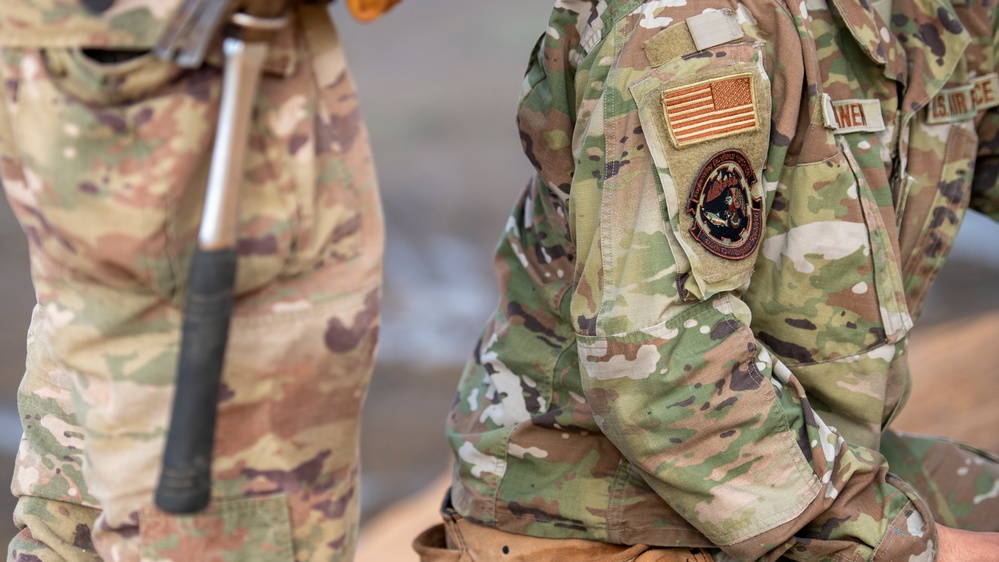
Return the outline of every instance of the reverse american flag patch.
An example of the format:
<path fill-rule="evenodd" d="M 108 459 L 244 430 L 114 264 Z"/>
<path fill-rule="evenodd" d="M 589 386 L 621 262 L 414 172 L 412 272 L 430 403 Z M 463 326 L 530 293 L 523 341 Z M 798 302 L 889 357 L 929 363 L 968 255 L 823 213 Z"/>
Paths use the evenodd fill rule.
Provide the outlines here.
<path fill-rule="evenodd" d="M 662 102 L 667 129 L 673 145 L 678 148 L 760 129 L 757 116 L 752 74 L 746 73 L 697 83 L 667 90 L 662 93 Z"/>

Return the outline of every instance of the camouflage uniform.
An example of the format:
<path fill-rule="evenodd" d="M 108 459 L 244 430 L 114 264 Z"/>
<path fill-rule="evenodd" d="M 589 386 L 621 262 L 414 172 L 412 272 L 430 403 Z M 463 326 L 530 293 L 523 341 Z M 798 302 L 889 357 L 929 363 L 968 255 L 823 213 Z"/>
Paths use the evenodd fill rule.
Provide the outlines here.
<path fill-rule="evenodd" d="M 9 559 L 21 561 L 77 560 L 142 561 L 169 560 L 351 560 L 358 526 L 358 414 L 367 389 L 378 332 L 383 235 L 380 208 L 366 133 L 339 42 L 323 6 L 297 6 L 291 27 L 275 38 L 256 100 L 241 207 L 237 295 L 224 375 L 215 447 L 213 503 L 203 515 L 175 517 L 158 511 L 151 505 L 173 391 L 185 278 L 196 237 L 219 103 L 220 70 L 215 63 L 185 72 L 148 54 L 117 63 L 99 63 L 80 47 L 149 50 L 179 1 L 119 0 L 97 17 L 75 0 L 4 0 L 0 14 L 0 179 L 29 240 L 37 302 L 29 333 L 27 370 L 18 396 L 24 429 L 12 488 L 19 500 L 14 519 L 22 531 L 10 545 Z"/>
<path fill-rule="evenodd" d="M 525 153 L 538 171 L 513 210 L 495 259 L 502 299 L 464 372 L 446 427 L 457 462 L 450 500 L 458 518 L 511 534 L 609 543 L 713 548 L 718 558 L 820 560 L 933 560 L 936 550 L 936 522 L 976 530 L 999 530 L 999 463 L 987 454 L 953 442 L 899 435 L 886 429 L 908 393 L 907 336 L 969 206 L 999 220 L 999 89 L 995 3 L 979 1 L 897 0 L 888 22 L 862 0 L 697 0 L 559 0 L 527 70 L 518 118 Z"/>

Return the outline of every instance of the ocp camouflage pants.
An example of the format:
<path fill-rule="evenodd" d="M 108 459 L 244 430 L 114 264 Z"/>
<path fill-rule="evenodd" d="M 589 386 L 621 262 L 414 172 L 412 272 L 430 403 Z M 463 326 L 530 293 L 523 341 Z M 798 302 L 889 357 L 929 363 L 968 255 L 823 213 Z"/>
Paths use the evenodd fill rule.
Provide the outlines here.
<path fill-rule="evenodd" d="M 12 487 L 19 500 L 14 520 L 21 530 L 10 546 L 8 559 L 24 561 L 72 560 L 156 561 L 351 560 L 358 524 L 358 416 L 366 391 L 377 341 L 383 235 L 380 208 L 366 134 L 338 40 L 321 7 L 276 40 L 256 99 L 241 203 L 237 296 L 222 385 L 213 466 L 213 502 L 204 515 L 177 517 L 160 512 L 152 505 L 171 404 L 186 274 L 196 236 L 218 108 L 221 72 L 215 65 L 184 72 L 147 54 L 108 65 L 77 49 L 0 50 L 0 181 L 29 241 L 37 303 L 29 330 L 27 368 L 18 396 L 24 430 Z"/>

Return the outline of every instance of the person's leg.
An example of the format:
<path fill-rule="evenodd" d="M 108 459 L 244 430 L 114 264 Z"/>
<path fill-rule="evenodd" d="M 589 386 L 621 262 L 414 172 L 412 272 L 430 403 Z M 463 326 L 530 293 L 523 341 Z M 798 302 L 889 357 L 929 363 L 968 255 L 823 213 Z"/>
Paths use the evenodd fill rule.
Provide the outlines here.
<path fill-rule="evenodd" d="M 56 560 L 101 560 L 94 549 L 91 538 L 92 525 L 100 512 L 96 500 L 88 492 L 81 474 L 83 459 L 83 432 L 76 422 L 68 375 L 53 361 L 42 325 L 45 321 L 42 309 L 36 306 L 28 334 L 28 351 L 25 375 L 18 391 L 18 405 L 24 431 L 15 465 L 11 491 L 19 498 L 13 519 L 20 531 L 9 545 L 8 560 L 30 562 Z"/>
<path fill-rule="evenodd" d="M 943 438 L 912 435 L 888 430 L 882 437 L 881 452 L 888 460 L 890 470 L 915 488 L 930 507 L 937 522 L 955 528 L 977 531 L 999 531 L 999 457 L 970 445 Z"/>
<path fill-rule="evenodd" d="M 32 398 L 23 411 L 40 422 L 59 419 L 25 447 L 33 456 L 19 466 L 22 534 L 11 547 L 33 561 L 102 559 L 129 562 L 141 560 L 351 560 L 358 527 L 358 422 L 377 343 L 383 235 L 380 208 L 366 134 L 339 43 L 331 29 L 313 25 L 278 40 L 257 97 L 242 197 L 237 295 L 221 395 L 213 468 L 213 503 L 203 515 L 178 517 L 160 512 L 152 504 L 172 397 L 184 280 L 197 227 L 218 102 L 220 71 L 211 67 L 181 73 L 145 56 L 109 65 L 82 57 L 78 50 L 12 53 L 4 59 L 0 141 L 0 169 L 6 193 L 30 241 L 34 282 L 46 320 L 42 325 L 55 369 L 64 376 L 58 403 Z M 46 468 L 45 486 L 36 485 L 34 462 Z M 60 463 L 76 466 L 59 484 Z M 86 452 L 64 453 L 65 443 L 80 447 Z M 68 546 L 93 541 L 91 551 Z"/>

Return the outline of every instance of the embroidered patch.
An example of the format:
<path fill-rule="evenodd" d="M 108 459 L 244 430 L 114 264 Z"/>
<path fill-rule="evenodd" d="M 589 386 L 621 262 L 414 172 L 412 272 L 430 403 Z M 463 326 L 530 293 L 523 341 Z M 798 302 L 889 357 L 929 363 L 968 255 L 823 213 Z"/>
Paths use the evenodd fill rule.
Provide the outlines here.
<path fill-rule="evenodd" d="M 703 166 L 694 183 L 686 211 L 693 216 L 694 223 L 689 231 L 699 243 L 712 253 L 725 259 L 738 260 L 751 255 L 760 241 L 762 230 L 762 198 L 752 198 L 752 188 L 757 179 L 747 156 L 739 150 L 732 149 L 717 153 Z"/>
<path fill-rule="evenodd" d="M 999 106 L 999 76 L 993 72 L 972 80 L 968 85 L 944 89 L 939 92 L 931 101 L 928 108 L 927 123 L 932 124 L 940 124 L 961 121 L 973 118 L 977 112 Z"/>
<path fill-rule="evenodd" d="M 752 73 L 745 73 L 666 90 L 662 95 L 663 109 L 668 132 L 673 145 L 678 148 L 760 129 L 755 107 L 756 103 Z"/>
<path fill-rule="evenodd" d="M 826 94 L 822 94 L 824 103 L 824 125 L 838 133 L 865 132 L 880 132 L 886 129 L 881 111 L 880 102 L 875 99 L 857 99 L 834 101 Z"/>
<path fill-rule="evenodd" d="M 972 80 L 972 96 L 978 110 L 983 110 L 999 106 L 999 76 L 995 73 L 990 73 Z"/>

